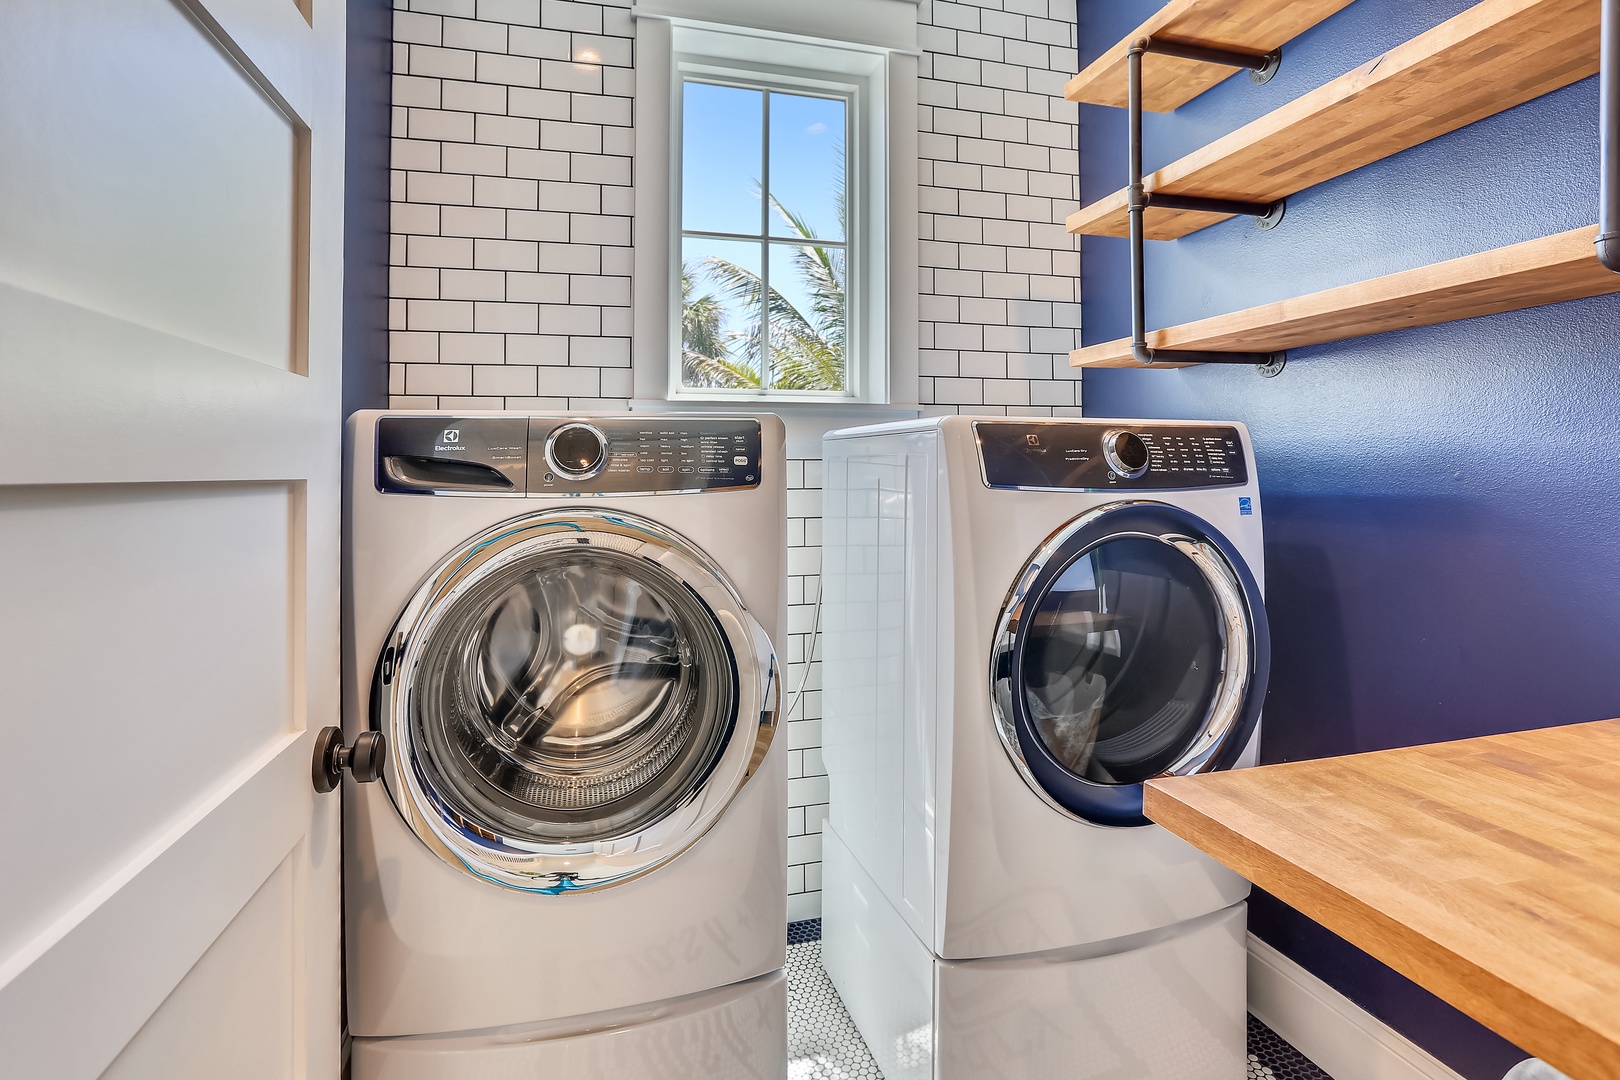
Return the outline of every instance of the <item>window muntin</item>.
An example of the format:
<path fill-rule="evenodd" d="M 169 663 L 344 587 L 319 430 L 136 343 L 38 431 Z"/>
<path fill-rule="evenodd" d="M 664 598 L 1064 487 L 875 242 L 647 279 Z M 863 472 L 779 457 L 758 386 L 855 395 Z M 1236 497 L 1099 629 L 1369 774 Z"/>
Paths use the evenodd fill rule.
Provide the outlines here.
<path fill-rule="evenodd" d="M 856 378 L 851 329 L 858 293 L 851 272 L 854 89 L 776 85 L 764 79 L 702 75 L 681 77 L 681 178 L 677 352 L 678 392 L 749 396 L 844 397 L 854 393 Z"/>

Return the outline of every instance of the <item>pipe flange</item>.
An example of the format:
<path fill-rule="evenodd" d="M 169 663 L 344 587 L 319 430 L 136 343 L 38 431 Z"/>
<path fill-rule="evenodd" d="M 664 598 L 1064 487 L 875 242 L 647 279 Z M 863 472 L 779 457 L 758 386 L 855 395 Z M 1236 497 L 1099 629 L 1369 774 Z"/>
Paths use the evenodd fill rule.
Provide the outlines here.
<path fill-rule="evenodd" d="M 1266 55 L 1262 66 L 1258 68 L 1250 68 L 1249 73 L 1249 78 L 1252 83 L 1260 85 L 1268 83 L 1280 68 L 1282 56 L 1282 50 L 1280 46 Z"/>

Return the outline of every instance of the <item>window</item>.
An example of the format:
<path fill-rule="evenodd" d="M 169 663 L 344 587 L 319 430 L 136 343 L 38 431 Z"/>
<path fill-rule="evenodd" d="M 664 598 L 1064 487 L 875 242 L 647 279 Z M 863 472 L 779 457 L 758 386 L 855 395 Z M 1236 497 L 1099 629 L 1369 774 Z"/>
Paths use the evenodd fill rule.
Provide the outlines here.
<path fill-rule="evenodd" d="M 852 263 L 850 216 L 853 88 L 777 83 L 756 77 L 685 74 L 681 79 L 679 254 L 679 375 L 681 390 L 847 396 L 851 388 Z"/>
<path fill-rule="evenodd" d="M 659 246 L 657 273 L 669 304 L 657 313 L 659 328 L 638 323 L 638 338 L 660 346 L 659 370 L 667 364 L 666 401 L 890 402 L 890 267 L 888 105 L 891 57 L 884 49 L 705 26 L 676 24 L 670 40 L 667 216 L 662 219 L 668 247 Z M 651 183 L 638 183 L 638 222 L 652 223 Z"/>

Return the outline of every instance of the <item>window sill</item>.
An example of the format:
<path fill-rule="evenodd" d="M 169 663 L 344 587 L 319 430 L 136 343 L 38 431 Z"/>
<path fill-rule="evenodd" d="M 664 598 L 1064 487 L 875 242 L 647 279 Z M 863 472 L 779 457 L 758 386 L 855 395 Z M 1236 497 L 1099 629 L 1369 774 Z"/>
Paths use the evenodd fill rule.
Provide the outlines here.
<path fill-rule="evenodd" d="M 742 414 L 771 413 L 781 417 L 786 427 L 787 454 L 791 458 L 821 458 L 821 437 L 828 432 L 844 428 L 912 419 L 921 414 L 921 406 L 837 400 L 810 401 L 749 398 L 705 399 L 680 398 L 671 400 L 637 398 L 630 401 L 631 412 Z"/>

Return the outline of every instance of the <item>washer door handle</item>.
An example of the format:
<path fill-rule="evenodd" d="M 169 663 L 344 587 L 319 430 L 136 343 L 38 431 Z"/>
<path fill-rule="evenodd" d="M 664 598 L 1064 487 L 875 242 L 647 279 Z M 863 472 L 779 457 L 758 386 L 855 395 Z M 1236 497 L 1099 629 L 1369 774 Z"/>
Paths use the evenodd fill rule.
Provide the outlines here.
<path fill-rule="evenodd" d="M 382 732 L 370 731 L 360 734 L 351 746 L 343 745 L 341 728 L 329 725 L 317 734 L 312 765 L 312 779 L 315 790 L 322 793 L 333 791 L 340 783 L 344 769 L 348 770 L 358 783 L 372 783 L 380 778 L 387 751 L 386 739 Z"/>

